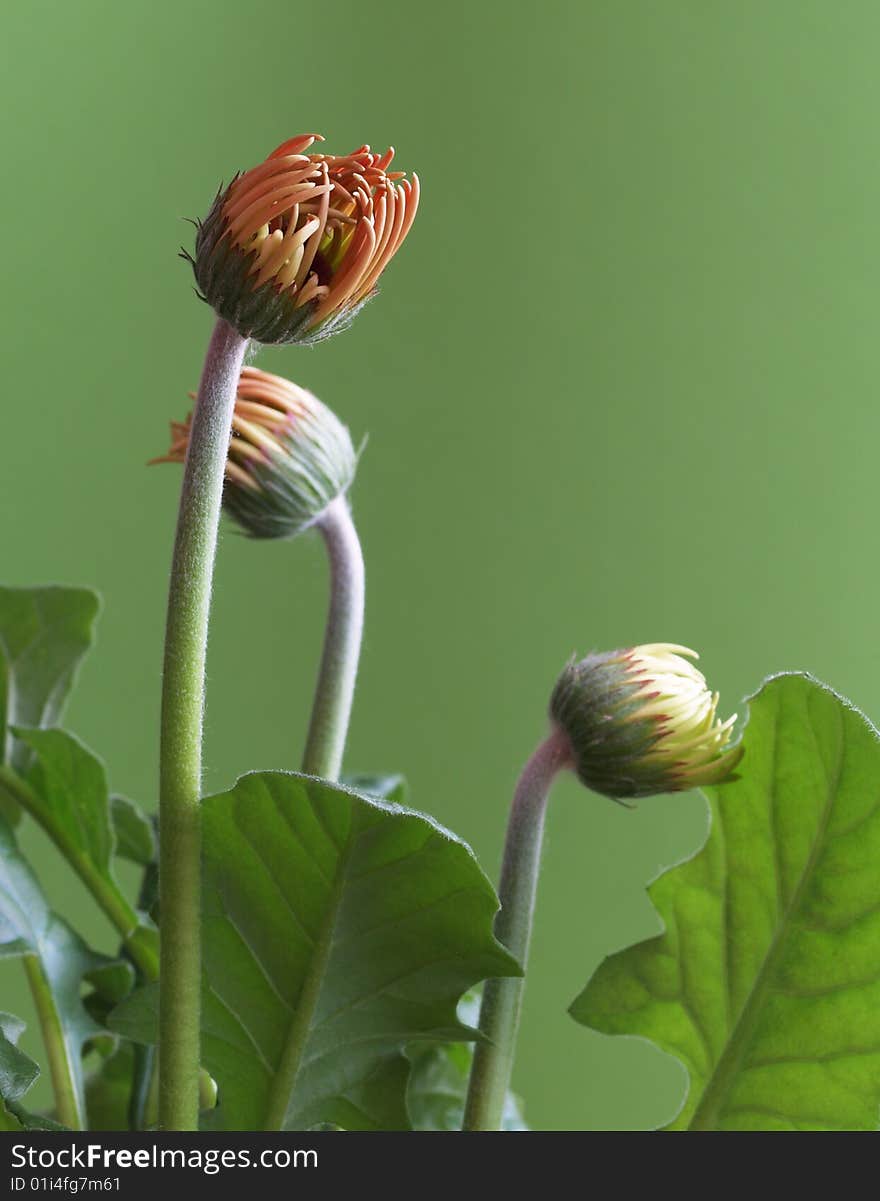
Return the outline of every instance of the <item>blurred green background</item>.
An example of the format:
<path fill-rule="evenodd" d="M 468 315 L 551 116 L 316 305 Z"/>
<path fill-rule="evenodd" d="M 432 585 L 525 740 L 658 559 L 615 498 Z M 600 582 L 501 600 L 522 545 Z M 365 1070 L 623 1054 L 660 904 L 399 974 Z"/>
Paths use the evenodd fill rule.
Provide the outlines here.
<path fill-rule="evenodd" d="M 193 234 L 180 218 L 205 214 L 218 184 L 297 131 L 324 131 L 330 150 L 391 143 L 424 181 L 423 210 L 382 291 L 349 332 L 314 350 L 265 351 L 259 362 L 313 389 L 369 441 L 353 500 L 368 560 L 368 627 L 348 763 L 352 770 L 403 770 L 414 801 L 469 840 L 495 877 L 507 802 L 519 767 L 543 732 L 545 703 L 557 671 L 572 651 L 665 639 L 696 646 L 728 712 L 771 671 L 806 667 L 878 716 L 880 685 L 876 669 L 878 372 L 880 10 L 874 0 L 612 0 L 510 5 L 295 4 L 279 0 L 32 3 L 5 9 L 0 82 L 3 97 L 4 449 L 0 486 L 4 582 L 92 584 L 104 595 L 99 647 L 84 669 L 67 723 L 108 760 L 112 785 L 154 808 L 161 641 L 179 470 L 147 467 L 196 384 L 211 320 L 175 250 Z M 536 1128 L 644 1128 L 665 1120 L 682 1096 L 682 1070 L 646 1043 L 601 1038 L 575 1025 L 565 1011 L 604 954 L 658 929 L 643 887 L 661 868 L 695 851 L 706 827 L 697 795 L 649 800 L 630 813 L 567 782 L 554 793 L 516 1083 Z M 250 544 L 227 529 L 220 550 L 210 660 L 206 787 L 219 790 L 248 768 L 297 766 L 322 631 L 327 579 L 319 543 Z M 111 932 L 50 849 L 28 831 L 42 877 L 61 910 L 108 950 Z M 15 962 L 2 965 L 0 1009 L 29 1012 Z"/>

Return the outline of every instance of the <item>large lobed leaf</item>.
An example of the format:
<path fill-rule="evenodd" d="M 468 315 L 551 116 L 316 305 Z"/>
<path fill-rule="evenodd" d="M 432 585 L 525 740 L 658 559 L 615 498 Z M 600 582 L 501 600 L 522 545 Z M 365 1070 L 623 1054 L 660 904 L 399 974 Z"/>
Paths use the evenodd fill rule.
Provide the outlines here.
<path fill-rule="evenodd" d="M 477 1036 L 456 1018 L 456 1002 L 469 987 L 486 977 L 517 974 L 517 965 L 491 935 L 496 896 L 468 847 L 429 818 L 393 803 L 306 776 L 264 771 L 241 778 L 232 790 L 204 801 L 204 938 L 203 1057 L 219 1088 L 219 1107 L 211 1121 L 228 1129 L 261 1129 L 273 1117 L 285 1129 L 303 1129 L 327 1122 L 348 1129 L 407 1129 L 407 1046 L 417 1040 L 463 1041 Z M 113 1018 L 113 1028 L 133 1038 L 150 1039 L 155 1028 L 155 989 L 144 989 L 122 1005 Z"/>
<path fill-rule="evenodd" d="M 658 878 L 648 891 L 665 924 L 665 933 L 607 958 L 571 1009 L 576 1020 L 605 1033 L 643 1035 L 678 1058 L 687 1068 L 691 1083 L 684 1105 L 668 1129 L 801 1130 L 875 1130 L 880 1106 L 880 740 L 865 717 L 828 688 L 804 675 L 785 675 L 769 680 L 752 700 L 739 779 L 707 791 L 711 815 L 709 840 L 697 855 Z"/>

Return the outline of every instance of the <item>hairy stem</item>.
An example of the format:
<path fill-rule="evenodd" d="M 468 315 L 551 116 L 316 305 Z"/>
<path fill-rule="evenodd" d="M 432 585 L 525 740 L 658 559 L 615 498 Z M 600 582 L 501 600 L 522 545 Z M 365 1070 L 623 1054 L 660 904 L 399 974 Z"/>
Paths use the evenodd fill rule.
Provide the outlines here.
<path fill-rule="evenodd" d="M 30 954 L 24 956 L 24 968 L 35 1005 L 48 1060 L 54 1095 L 56 1116 L 59 1123 L 71 1129 L 80 1130 L 84 1129 L 84 1119 L 71 1051 L 67 1044 L 59 1013 L 41 963 L 37 956 Z M 75 1054 L 80 1054 L 77 1047 Z"/>
<path fill-rule="evenodd" d="M 324 511 L 317 523 L 326 545 L 330 566 L 330 601 L 323 651 L 302 767 L 304 773 L 335 781 L 340 774 L 357 676 L 364 618 L 365 573 L 362 551 L 346 498 L 339 495 Z"/>
<path fill-rule="evenodd" d="M 200 880 L 200 810 L 204 681 L 211 588 L 224 476 L 237 385 L 248 341 L 219 318 L 210 340 L 191 425 L 172 564 L 167 618 L 161 712 L 159 859 L 160 919 L 159 1121 L 162 1129 L 195 1130 L 198 1126 L 200 978 L 199 884 Z"/>
<path fill-rule="evenodd" d="M 509 815 L 499 889 L 501 907 L 495 921 L 495 935 L 526 971 L 540 863 L 545 815 L 550 786 L 559 770 L 570 763 L 570 747 L 566 735 L 556 730 L 535 751 L 520 776 Z M 512 1072 L 524 985 L 523 977 L 488 980 L 484 987 L 479 1027 L 486 1040 L 476 1045 L 470 1079 L 463 1128 L 472 1131 L 500 1131 Z"/>

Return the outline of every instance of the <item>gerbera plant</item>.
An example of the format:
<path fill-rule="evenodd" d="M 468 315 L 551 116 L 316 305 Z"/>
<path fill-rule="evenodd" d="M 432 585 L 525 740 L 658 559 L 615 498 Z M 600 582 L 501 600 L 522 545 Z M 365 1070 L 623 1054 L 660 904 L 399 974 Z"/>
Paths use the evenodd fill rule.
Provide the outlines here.
<path fill-rule="evenodd" d="M 98 600 L 82 588 L 0 589 L 0 950 L 23 959 L 54 1101 L 38 1113 L 26 1095 L 41 1068 L 17 1046 L 22 1020 L 0 1013 L 0 1129 L 521 1131 L 530 1103 L 511 1094 L 549 794 L 559 772 L 575 773 L 588 806 L 618 802 L 622 821 L 637 804 L 668 806 L 682 789 L 702 789 L 710 818 L 706 844 L 693 858 L 661 874 L 649 888 L 663 927 L 653 938 L 607 957 L 569 1007 L 573 1020 L 600 1032 L 646 1036 L 684 1064 L 681 1104 L 664 1125 L 676 1129 L 875 1129 L 880 1101 L 875 999 L 880 985 L 880 746 L 873 725 L 837 694 L 805 674 L 771 676 L 748 702 L 747 722 L 726 715 L 686 647 L 658 641 L 571 659 L 552 689 L 544 735 L 524 767 L 509 808 L 497 893 L 466 842 L 411 806 L 400 776 L 343 774 L 364 618 L 365 564 L 353 517 L 360 455 L 346 425 L 329 407 L 331 380 L 319 399 L 292 380 L 249 365 L 261 344 L 312 345 L 345 328 L 371 297 L 414 225 L 419 182 L 365 145 L 343 156 L 317 151 L 318 134 L 293 137 L 218 192 L 189 253 L 199 293 L 217 314 L 191 413 L 171 425 L 171 447 L 159 460 L 181 466 L 180 501 L 170 578 L 158 747 L 161 792 L 155 816 L 111 792 L 104 763 L 61 723 L 65 699 L 94 634 Z M 281 543 L 318 534 L 329 563 L 328 616 L 310 723 L 289 771 L 249 771 L 223 794 L 203 796 L 202 722 L 209 613 L 221 510 L 250 539 Z M 97 955 L 48 903 L 16 840 L 19 821 L 34 822 L 57 847 L 118 932 L 118 953 Z M 120 886 L 113 867 L 120 856 L 138 865 L 142 881 L 135 896 Z M 602 917 L 581 913 L 574 880 L 571 905 L 582 922 Z"/>

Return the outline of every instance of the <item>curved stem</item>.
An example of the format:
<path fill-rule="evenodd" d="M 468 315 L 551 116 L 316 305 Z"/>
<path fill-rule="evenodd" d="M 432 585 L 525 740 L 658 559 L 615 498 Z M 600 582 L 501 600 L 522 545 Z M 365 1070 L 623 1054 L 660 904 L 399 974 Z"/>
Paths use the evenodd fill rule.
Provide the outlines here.
<path fill-rule="evenodd" d="M 194 1130 L 198 1127 L 200 960 L 199 910 L 201 753 L 205 662 L 212 580 L 224 476 L 236 391 L 247 343 L 231 326 L 219 318 L 211 337 L 193 415 L 185 467 L 171 573 L 166 634 L 161 714 L 159 857 L 160 921 L 159 1121 L 161 1129 Z"/>
<path fill-rule="evenodd" d="M 364 618 L 365 573 L 362 551 L 346 498 L 340 495 L 324 510 L 317 523 L 326 545 L 330 566 L 330 602 L 323 651 L 302 767 L 304 773 L 335 781 L 340 774 L 357 676 Z"/>
<path fill-rule="evenodd" d="M 80 1096 L 60 1017 L 41 963 L 36 955 L 24 955 L 24 967 L 36 1008 L 48 1060 L 54 1095 L 57 1120 L 63 1125 L 74 1130 L 83 1130 L 84 1122 Z"/>
<path fill-rule="evenodd" d="M 560 769 L 570 764 L 571 754 L 568 738 L 556 729 L 535 751 L 520 775 L 509 815 L 499 889 L 501 907 L 495 921 L 495 935 L 526 971 L 539 870 L 545 815 L 550 786 Z M 463 1130 L 500 1131 L 511 1076 L 524 986 L 523 977 L 488 980 L 484 987 L 479 1026 L 487 1041 L 476 1044 L 468 1091 Z"/>

